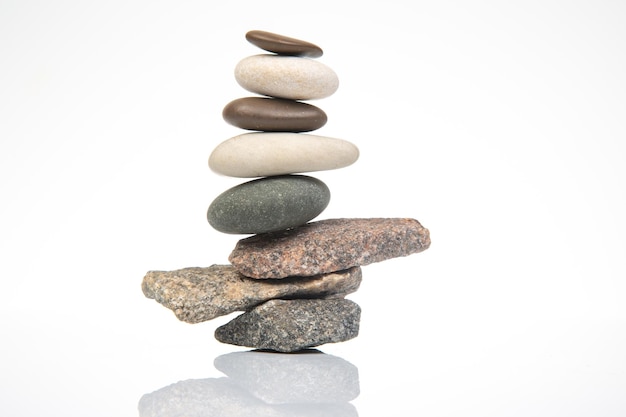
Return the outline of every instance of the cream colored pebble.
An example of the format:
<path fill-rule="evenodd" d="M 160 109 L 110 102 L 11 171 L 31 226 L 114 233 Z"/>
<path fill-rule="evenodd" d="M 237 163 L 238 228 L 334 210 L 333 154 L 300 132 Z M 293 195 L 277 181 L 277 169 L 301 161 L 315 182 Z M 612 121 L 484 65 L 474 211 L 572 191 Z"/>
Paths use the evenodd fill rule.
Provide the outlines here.
<path fill-rule="evenodd" d="M 339 85 L 338 77 L 332 69 L 318 61 L 309 58 L 261 54 L 245 58 L 238 63 L 235 69 L 235 77 L 238 83 L 248 91 L 268 96 L 297 100 L 303 100 L 320 99 L 332 95 L 337 89 Z"/>
<path fill-rule="evenodd" d="M 316 135 L 286 132 L 256 132 L 239 135 L 224 141 L 214 149 L 209 159 L 209 166 L 214 172 L 231 177 L 249 178 L 328 170 L 346 167 L 354 163 L 359 158 L 359 149 L 353 144 L 345 140 Z"/>

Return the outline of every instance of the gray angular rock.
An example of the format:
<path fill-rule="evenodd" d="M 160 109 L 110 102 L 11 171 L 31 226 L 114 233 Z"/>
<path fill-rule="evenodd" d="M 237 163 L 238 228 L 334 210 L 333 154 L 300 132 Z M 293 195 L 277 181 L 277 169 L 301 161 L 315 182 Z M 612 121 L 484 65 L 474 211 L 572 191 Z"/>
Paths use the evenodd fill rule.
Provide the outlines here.
<path fill-rule="evenodd" d="M 330 200 L 330 192 L 327 186 L 320 180 L 312 177 L 301 175 L 285 175 L 261 178 L 240 184 L 227 190 L 214 199 L 209 208 L 207 214 L 207 218 L 211 226 L 220 232 L 234 234 L 252 234 L 283 230 L 304 224 L 316 217 L 326 208 Z"/>
<path fill-rule="evenodd" d="M 283 352 L 293 352 L 327 343 L 332 343 L 346 341 L 358 335 L 361 311 L 359 306 L 351 300 L 343 299 L 320 300 L 316 299 L 298 299 L 294 300 L 272 300 L 260 305 L 249 311 L 240 315 L 224 325 L 217 328 L 214 334 L 217 340 L 224 343 Z"/>
<path fill-rule="evenodd" d="M 269 404 L 301 403 L 306 404 L 338 403 L 351 401 L 358 397 L 360 390 L 358 368 L 351 363 L 339 357 L 323 353 L 314 349 L 309 349 L 294 353 L 281 353 L 261 351 L 234 352 L 217 357 L 214 362 L 215 368 L 227 375 L 230 379 L 258 398 Z"/>
<path fill-rule="evenodd" d="M 340 298 L 357 290 L 361 282 L 362 276 L 361 269 L 357 267 L 334 273 L 305 278 L 299 277 L 280 280 L 263 280 L 253 279 L 243 276 L 230 265 L 213 265 L 206 268 L 194 267 L 171 271 L 151 271 L 146 274 L 142 282 L 142 289 L 146 297 L 153 299 L 173 311 L 178 319 L 190 323 L 196 323 L 209 320 L 236 311 L 245 311 L 274 298 Z"/>
<path fill-rule="evenodd" d="M 331 219 L 314 222 L 288 230 L 252 236 L 239 241 L 229 257 L 231 264 L 244 275 L 254 278 L 281 278 L 289 276 L 306 276 L 346 269 L 355 266 L 362 266 L 396 257 L 405 256 L 426 250 L 430 245 L 430 233 L 417 220 L 408 218 L 349 218 L 347 219 Z"/>

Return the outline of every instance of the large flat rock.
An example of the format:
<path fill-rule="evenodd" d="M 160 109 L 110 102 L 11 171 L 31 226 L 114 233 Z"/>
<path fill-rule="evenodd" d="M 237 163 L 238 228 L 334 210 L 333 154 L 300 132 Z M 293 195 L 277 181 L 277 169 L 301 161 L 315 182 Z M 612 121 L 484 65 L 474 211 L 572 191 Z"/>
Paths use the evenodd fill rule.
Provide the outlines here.
<path fill-rule="evenodd" d="M 424 228 L 417 220 L 408 218 L 373 218 L 367 219 L 349 218 L 347 219 L 331 219 L 313 222 L 289 230 L 255 235 L 239 241 L 229 257 L 231 264 L 244 275 L 254 278 L 282 278 L 292 276 L 311 276 L 369 264 L 420 252 L 430 247 L 430 237 L 428 229 Z"/>
<path fill-rule="evenodd" d="M 358 335 L 361 311 L 359 306 L 352 301 L 345 299 L 332 299 L 328 300 L 312 299 L 279 300 L 274 299 L 260 305 L 249 311 L 238 316 L 224 325 L 217 328 L 215 332 L 216 339 L 223 343 L 282 352 L 292 352 L 329 343 L 346 341 Z"/>
<path fill-rule="evenodd" d="M 205 268 L 194 267 L 171 271 L 151 271 L 146 274 L 142 283 L 142 289 L 146 297 L 153 299 L 173 311 L 178 319 L 190 323 L 198 323 L 237 311 L 246 311 L 269 300 L 277 298 L 340 298 L 357 290 L 362 280 L 361 268 L 356 267 L 343 271 L 311 277 L 298 277 L 279 280 L 261 280 L 248 278 L 239 273 L 230 265 L 214 265 Z"/>

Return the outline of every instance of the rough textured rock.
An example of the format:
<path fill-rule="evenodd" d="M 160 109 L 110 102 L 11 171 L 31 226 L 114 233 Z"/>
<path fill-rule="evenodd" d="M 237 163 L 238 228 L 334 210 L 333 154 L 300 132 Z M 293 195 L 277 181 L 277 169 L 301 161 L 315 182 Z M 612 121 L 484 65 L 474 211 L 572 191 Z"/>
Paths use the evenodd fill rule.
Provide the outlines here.
<path fill-rule="evenodd" d="M 352 164 L 359 158 L 359 149 L 349 141 L 317 135 L 281 132 L 256 132 L 239 135 L 222 142 L 214 149 L 209 158 L 209 166 L 213 171 L 223 175 L 246 178 L 270 176 L 338 169 Z"/>
<path fill-rule="evenodd" d="M 269 32 L 258 30 L 253 30 L 246 33 L 245 37 L 249 42 L 258 47 L 267 51 L 276 53 L 281 55 L 304 56 L 314 58 L 319 57 L 323 55 L 323 50 L 318 46 L 309 42 Z"/>
<path fill-rule="evenodd" d="M 261 97 L 247 97 L 234 100 L 225 106 L 222 113 L 224 120 L 233 125 L 242 129 L 264 131 L 304 132 L 316 130 L 325 125 L 327 121 L 327 114 L 318 107 L 306 103 L 290 100 Z"/>
<path fill-rule="evenodd" d="M 153 299 L 173 311 L 178 319 L 190 323 L 196 323 L 209 320 L 236 311 L 246 311 L 262 303 L 275 298 L 340 298 L 357 290 L 360 284 L 362 275 L 359 267 L 334 273 L 305 278 L 299 277 L 280 280 L 258 280 L 243 276 L 230 265 L 213 265 L 207 268 L 195 267 L 171 271 L 151 271 L 146 274 L 142 283 L 142 289 L 146 297 Z"/>
<path fill-rule="evenodd" d="M 289 230 L 253 236 L 239 241 L 228 259 L 243 275 L 255 278 L 281 278 L 289 276 L 310 276 L 369 264 L 397 257 L 405 256 L 425 250 L 430 246 L 430 232 L 415 219 L 401 218 L 387 218 L 353 219 L 331 219 L 314 222 Z"/>
<path fill-rule="evenodd" d="M 263 233 L 295 227 L 306 223 L 319 215 L 327 206 L 330 200 L 330 191 L 326 185 L 318 179 L 312 177 L 300 175 L 287 175 L 262 178 L 244 183 L 231 188 L 219 195 L 211 204 L 207 213 L 207 218 L 211 226 L 220 232 L 235 234 L 248 234 Z"/>
<path fill-rule="evenodd" d="M 338 89 L 339 83 L 337 75 L 331 68 L 316 60 L 300 57 L 271 55 L 267 54 L 246 57 L 235 66 L 235 78 L 241 87 L 251 92 L 272 97 L 296 100 L 308 100 L 325 98 L 333 94 Z"/>
<path fill-rule="evenodd" d="M 258 399 L 228 378 L 208 378 L 181 381 L 144 395 L 140 399 L 138 405 L 139 417 L 272 417 L 358 417 L 358 413 L 353 405 L 346 402 L 342 403 L 314 404 L 284 404 L 276 405 L 268 404 Z M 320 385 L 327 381 L 318 381 Z"/>
<path fill-rule="evenodd" d="M 358 369 L 352 364 L 341 358 L 323 353 L 317 350 L 311 349 L 296 353 L 284 354 L 273 352 L 259 351 L 235 352 L 217 357 L 213 365 L 235 382 L 258 398 L 269 404 L 296 403 L 307 403 L 311 404 L 348 402 L 354 400 L 359 394 L 360 390 Z"/>
<path fill-rule="evenodd" d="M 360 307 L 352 301 L 345 299 L 322 300 L 316 299 L 299 299 L 297 300 L 272 300 L 260 305 L 250 311 L 240 315 L 224 325 L 217 328 L 214 334 L 217 340 L 224 343 L 283 352 L 293 352 L 327 343 L 342 342 L 358 336 L 360 317 Z"/>

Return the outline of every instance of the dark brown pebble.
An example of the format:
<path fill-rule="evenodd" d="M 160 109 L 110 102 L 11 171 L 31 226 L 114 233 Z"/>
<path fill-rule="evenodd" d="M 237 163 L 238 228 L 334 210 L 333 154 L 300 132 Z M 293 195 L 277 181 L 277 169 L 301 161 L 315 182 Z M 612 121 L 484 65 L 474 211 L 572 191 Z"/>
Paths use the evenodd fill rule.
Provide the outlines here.
<path fill-rule="evenodd" d="M 316 58 L 323 55 L 323 50 L 315 44 L 273 33 L 259 30 L 252 30 L 245 34 L 247 40 L 254 45 L 267 51 L 282 55 L 298 56 Z"/>
<path fill-rule="evenodd" d="M 327 116 L 324 111 L 317 107 L 309 104 L 293 100 L 256 97 L 248 97 L 234 100 L 225 106 L 223 110 L 223 117 L 225 121 L 237 127 L 249 130 L 283 132 L 304 132 L 316 130 L 325 125 L 327 121 Z"/>

